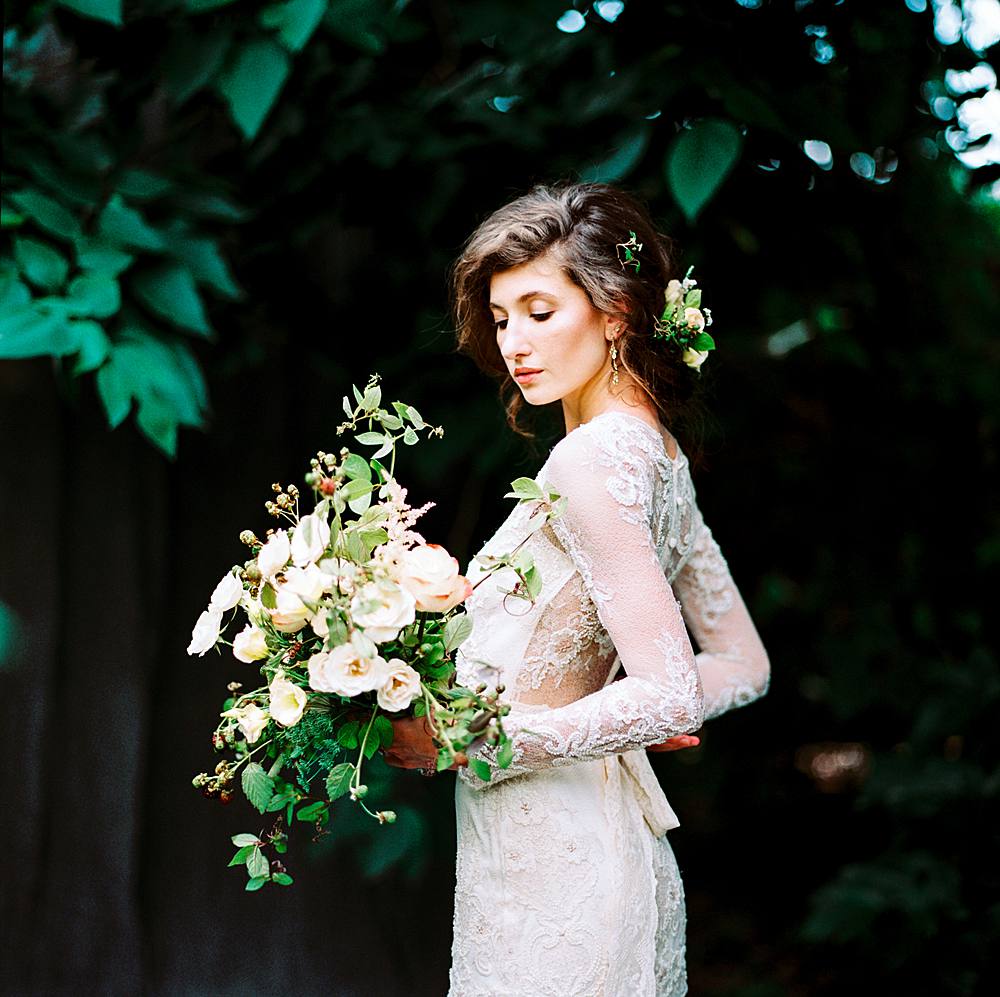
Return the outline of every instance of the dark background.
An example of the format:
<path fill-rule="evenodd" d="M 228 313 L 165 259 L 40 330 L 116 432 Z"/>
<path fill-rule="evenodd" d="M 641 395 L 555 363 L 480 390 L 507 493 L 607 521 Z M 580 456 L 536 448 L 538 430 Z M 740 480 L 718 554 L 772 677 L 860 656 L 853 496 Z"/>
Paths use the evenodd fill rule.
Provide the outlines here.
<path fill-rule="evenodd" d="M 3 761 L 3 990 L 19 994 L 443 994 L 447 987 L 454 873 L 453 774 L 426 781 L 370 762 L 372 792 L 401 815 L 385 829 L 343 805 L 319 843 L 299 825 L 287 860 L 296 885 L 246 894 L 242 870 L 228 868 L 230 834 L 259 828 L 260 817 L 239 797 L 227 808 L 200 798 L 189 779 L 216 762 L 208 738 L 239 661 L 185 655 L 191 628 L 223 570 L 242 557 L 241 529 L 266 530 L 271 481 L 299 484 L 315 450 L 340 448 L 341 398 L 377 370 L 386 398 L 412 403 L 446 435 L 399 454 L 411 504 L 437 503 L 416 528 L 466 563 L 507 513 L 509 481 L 535 471 L 561 431 L 558 407 L 540 414 L 535 448 L 506 430 L 495 387 L 452 349 L 445 270 L 478 220 L 535 181 L 613 179 L 645 199 L 703 288 L 718 348 L 704 365 L 709 419 L 677 433 L 693 454 L 699 499 L 770 652 L 773 685 L 765 700 L 707 725 L 700 748 L 652 758 L 682 825 L 670 835 L 687 887 L 692 997 L 840 995 L 877 981 L 886 993 L 958 995 L 992 992 L 988 949 L 1000 933 L 997 814 L 997 647 L 1000 169 L 955 116 L 984 92 L 955 71 L 998 62 L 970 20 L 964 37 L 922 2 L 585 4 L 534 2 L 254 2 L 77 0 L 6 8 L 0 408 L 2 563 L 0 601 Z"/>

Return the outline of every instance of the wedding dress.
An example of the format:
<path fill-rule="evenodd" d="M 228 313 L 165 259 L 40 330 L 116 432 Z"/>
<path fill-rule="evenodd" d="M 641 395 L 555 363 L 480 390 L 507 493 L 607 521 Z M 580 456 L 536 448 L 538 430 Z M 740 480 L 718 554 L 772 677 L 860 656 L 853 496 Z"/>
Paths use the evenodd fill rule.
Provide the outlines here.
<path fill-rule="evenodd" d="M 764 695 L 770 678 L 767 655 L 717 544 L 699 512 L 685 454 L 670 458 L 663 436 L 640 417 L 612 409 L 578 426 L 556 444 L 534 480 L 568 498 L 566 510 L 525 541 L 544 584 L 535 604 L 501 593 L 518 581 L 512 568 L 503 568 L 477 586 L 466 604 L 474 629 L 457 653 L 458 680 L 468 687 L 506 685 L 500 699 L 513 705 L 503 724 L 513 739 L 514 761 L 506 770 L 495 766 L 495 746 L 484 744 L 471 753 L 489 763 L 492 778 L 485 782 L 469 767 L 460 767 L 456 781 L 457 854 L 453 944 L 448 997 L 674 997 L 687 993 L 685 957 L 686 918 L 682 883 L 666 832 L 678 825 L 643 748 L 700 728 L 703 720 Z M 509 553 L 528 533 L 525 524 L 535 510 L 520 502 L 479 554 Z M 465 574 L 475 583 L 486 569 L 474 559 Z M 695 655 L 688 629 L 701 650 Z"/>

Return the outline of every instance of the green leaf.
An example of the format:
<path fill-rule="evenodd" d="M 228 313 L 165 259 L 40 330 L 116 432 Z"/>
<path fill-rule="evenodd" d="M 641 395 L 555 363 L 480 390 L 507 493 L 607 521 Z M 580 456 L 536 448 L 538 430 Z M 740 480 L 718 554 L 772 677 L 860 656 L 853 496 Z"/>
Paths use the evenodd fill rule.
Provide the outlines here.
<path fill-rule="evenodd" d="M 354 480 L 355 479 L 362 480 L 366 483 L 370 483 L 372 476 L 372 470 L 367 460 L 363 457 L 353 453 L 349 453 L 343 461 L 343 469 L 348 479 Z M 364 434 L 374 436 L 381 440 L 381 434 Z"/>
<path fill-rule="evenodd" d="M 620 180 L 627 176 L 639 162 L 647 149 L 652 129 L 647 125 L 641 125 L 621 137 L 616 145 L 614 152 L 602 161 L 589 166 L 580 172 L 580 179 L 584 182 L 611 182 Z"/>
<path fill-rule="evenodd" d="M 513 760 L 513 741 L 509 738 L 501 743 L 496 755 L 496 761 L 498 766 L 502 768 L 507 768 Z"/>
<path fill-rule="evenodd" d="M 328 815 L 328 803 L 325 801 L 317 801 L 299 810 L 295 815 L 297 820 L 305 822 L 309 822 L 318 820 Z"/>
<path fill-rule="evenodd" d="M 32 304 L 0 313 L 0 359 L 16 359 L 44 355 L 63 356 L 75 352 L 80 348 L 79 331 L 61 314 L 47 313 Z"/>
<path fill-rule="evenodd" d="M 57 201 L 35 190 L 28 189 L 7 194 L 8 199 L 40 227 L 51 234 L 72 241 L 81 235 L 79 220 Z"/>
<path fill-rule="evenodd" d="M 742 147 L 742 136 L 734 123 L 722 119 L 708 118 L 700 121 L 691 128 L 682 130 L 676 137 L 668 150 L 664 166 L 667 181 L 674 198 L 689 222 L 693 222 L 736 164 Z"/>
<path fill-rule="evenodd" d="M 249 876 L 253 878 L 262 877 L 267 878 L 269 874 L 270 870 L 269 862 L 261 851 L 259 846 L 254 846 L 247 857 L 246 864 Z"/>
<path fill-rule="evenodd" d="M 121 308 L 121 297 L 119 285 L 116 279 L 105 274 L 88 272 L 77 276 L 71 281 L 67 290 L 67 300 L 73 307 L 72 314 L 98 318 L 109 318 Z"/>
<path fill-rule="evenodd" d="M 374 724 L 374 733 L 378 735 L 377 739 L 380 747 L 386 748 L 390 747 L 393 742 L 394 736 L 394 726 L 389 718 L 381 714 L 376 717 Z"/>
<path fill-rule="evenodd" d="M 272 797 L 274 792 L 274 782 L 261 765 L 255 762 L 248 762 L 242 773 L 241 783 L 243 791 L 249 801 L 260 813 L 265 813 Z"/>
<path fill-rule="evenodd" d="M 333 801 L 348 793 L 355 770 L 353 763 L 341 763 L 331 768 L 326 781 L 326 789 L 329 799 Z"/>
<path fill-rule="evenodd" d="M 69 270 L 69 262 L 62 254 L 48 245 L 34 239 L 14 237 L 14 255 L 26 278 L 32 283 L 46 291 L 55 291 L 64 284 Z"/>
<path fill-rule="evenodd" d="M 220 254 L 217 243 L 213 240 L 180 234 L 169 233 L 166 238 L 169 251 L 183 263 L 197 282 L 211 287 L 220 294 L 231 300 L 237 300 L 243 296 L 243 292 L 235 282 L 225 261 Z"/>
<path fill-rule="evenodd" d="M 125 197 L 134 200 L 150 200 L 164 195 L 172 191 L 175 186 L 171 180 L 146 170 L 135 168 L 124 170 L 115 189 Z"/>
<path fill-rule="evenodd" d="M 133 279 L 132 286 L 136 294 L 153 312 L 180 327 L 192 330 L 206 336 L 211 335 L 213 331 L 209 325 L 191 272 L 182 264 L 172 262 L 163 264 L 139 274 Z"/>
<path fill-rule="evenodd" d="M 352 720 L 341 726 L 336 735 L 338 742 L 343 748 L 352 749 L 357 747 L 359 743 L 359 739 L 358 734 L 360 725 L 357 720 Z"/>
<path fill-rule="evenodd" d="M 467 612 L 459 612 L 449 618 L 445 625 L 443 632 L 444 647 L 446 652 L 451 652 L 461 645 L 471 634 L 473 629 L 473 621 Z"/>
<path fill-rule="evenodd" d="M 83 237 L 76 243 L 76 262 L 81 269 L 94 271 L 112 277 L 117 276 L 131 264 L 135 257 L 122 251 L 103 239 L 97 238 Z"/>
<path fill-rule="evenodd" d="M 243 833 L 232 836 L 231 840 L 232 844 L 241 847 L 249 845 L 254 846 L 259 844 L 259 840 L 257 836 L 249 833 Z"/>
<path fill-rule="evenodd" d="M 533 566 L 524 573 L 524 580 L 527 593 L 532 599 L 537 598 L 542 588 L 542 579 L 537 567 Z"/>
<path fill-rule="evenodd" d="M 101 366 L 109 355 L 112 348 L 111 341 L 100 324 L 91 320 L 84 319 L 70 323 L 79 339 L 80 343 L 79 354 L 73 369 L 73 375 L 77 376 L 95 369 Z"/>
<path fill-rule="evenodd" d="M 364 747 L 363 752 L 366 759 L 371 759 L 379 749 L 379 737 L 373 731 L 368 734 L 367 740 L 364 743 Z"/>
<path fill-rule="evenodd" d="M 122 18 L 122 0 L 58 0 L 59 4 L 75 11 L 87 17 L 113 24 L 120 27 L 123 23 Z"/>
<path fill-rule="evenodd" d="M 232 41 L 232 29 L 229 25 L 205 31 L 189 31 L 183 21 L 180 29 L 175 31 L 169 43 L 164 60 L 164 87 L 172 98 L 175 106 L 179 106 L 204 87 L 214 78 L 223 64 Z"/>
<path fill-rule="evenodd" d="M 272 877 L 272 881 L 278 885 L 289 886 L 293 884 L 293 879 L 288 873 L 275 873 Z"/>
<path fill-rule="evenodd" d="M 254 849 L 255 845 L 248 844 L 240 847 L 231 860 L 227 867 L 232 867 L 245 864 L 248 857 Z"/>
<path fill-rule="evenodd" d="M 543 492 L 541 487 L 534 479 L 523 476 L 512 481 L 511 484 L 513 491 L 503 497 L 516 497 L 520 499 L 538 499 L 543 498 Z"/>
<path fill-rule="evenodd" d="M 484 760 L 477 758 L 470 758 L 469 765 L 480 779 L 487 782 L 491 780 L 491 771 L 490 767 Z"/>
<path fill-rule="evenodd" d="M 248 141 L 254 138 L 275 102 L 290 72 L 291 62 L 287 51 L 270 38 L 256 38 L 243 45 L 218 78 L 217 87 L 222 97 L 227 101 L 233 119 Z"/>
<path fill-rule="evenodd" d="M 162 250 L 165 244 L 162 235 L 154 228 L 147 223 L 140 212 L 126 204 L 120 194 L 116 193 L 111 196 L 98 221 L 98 230 L 101 235 L 114 244 L 155 251 Z"/>
<path fill-rule="evenodd" d="M 691 346 L 697 350 L 710 350 L 715 348 L 714 339 L 706 332 L 702 332 L 692 341 Z"/>
<path fill-rule="evenodd" d="M 250 879 L 247 883 L 245 889 L 249 892 L 259 890 L 268 880 L 268 876 L 258 876 Z"/>
<path fill-rule="evenodd" d="M 300 51 L 309 40 L 321 21 L 327 9 L 327 0 L 290 0 L 290 2 L 274 5 L 263 9 L 259 16 L 259 22 L 262 26 L 279 29 L 279 38 L 288 49 L 294 52 Z"/>
<path fill-rule="evenodd" d="M 373 431 L 369 431 L 356 435 L 356 441 L 364 445 L 381 445 L 391 438 L 385 434 Z"/>

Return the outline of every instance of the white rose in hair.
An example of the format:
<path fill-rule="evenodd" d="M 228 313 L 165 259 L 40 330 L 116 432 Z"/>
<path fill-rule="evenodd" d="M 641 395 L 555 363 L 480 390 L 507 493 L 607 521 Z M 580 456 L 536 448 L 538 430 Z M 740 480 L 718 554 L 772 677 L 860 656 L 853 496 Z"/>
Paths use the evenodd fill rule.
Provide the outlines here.
<path fill-rule="evenodd" d="M 276 599 L 276 606 L 267 610 L 273 625 L 280 631 L 287 633 L 294 633 L 303 628 L 312 614 L 295 593 L 289 590 L 285 586 L 281 586 L 277 592 Z"/>
<path fill-rule="evenodd" d="M 300 720 L 309 696 L 306 691 L 285 677 L 284 672 L 279 670 L 275 675 L 269 687 L 270 701 L 270 714 L 273 719 L 284 726 L 292 726 Z"/>
<path fill-rule="evenodd" d="M 299 566 L 304 566 L 317 560 L 323 553 L 329 542 L 331 533 L 329 524 L 323 516 L 313 513 L 300 518 L 293 535 L 291 542 L 291 556 L 294 563 Z"/>
<path fill-rule="evenodd" d="M 215 646 L 218 639 L 222 621 L 222 612 L 209 608 L 201 613 L 193 629 L 191 641 L 187 649 L 188 654 L 201 656 L 208 650 Z"/>
<path fill-rule="evenodd" d="M 418 672 L 400 658 L 391 658 L 386 664 L 388 673 L 384 683 L 377 692 L 377 702 L 384 710 L 395 712 L 408 708 L 414 699 L 418 698 L 421 694 L 420 677 Z"/>
<path fill-rule="evenodd" d="M 672 278 L 668 283 L 665 293 L 665 301 L 669 304 L 677 304 L 684 297 L 684 289 L 681 281 Z"/>
<path fill-rule="evenodd" d="M 220 581 L 215 588 L 209 601 L 209 609 L 224 612 L 235 607 L 240 601 L 244 592 L 242 581 L 230 570 Z"/>
<path fill-rule="evenodd" d="M 241 731 L 244 735 L 248 743 L 252 744 L 256 742 L 267 725 L 270 718 L 269 713 L 255 704 L 250 704 L 245 707 L 231 709 L 224 712 L 220 716 L 235 718 Z"/>
<path fill-rule="evenodd" d="M 385 681 L 387 673 L 386 662 L 381 656 L 365 657 L 353 643 L 349 642 L 338 646 L 327 652 L 320 652 L 311 656 L 308 663 L 309 681 L 311 687 L 317 691 L 334 693 L 349 697 L 379 688 Z"/>
<path fill-rule="evenodd" d="M 286 530 L 277 530 L 268 540 L 257 555 L 257 563 L 264 579 L 268 579 L 283 568 L 287 564 L 290 554 L 290 544 Z"/>
<path fill-rule="evenodd" d="M 420 545 L 404 552 L 400 558 L 400 585 L 414 596 L 416 608 L 421 611 L 445 612 L 466 599 L 472 592 L 472 583 L 460 573 L 460 564 L 442 545 L 430 543 Z"/>
<path fill-rule="evenodd" d="M 685 307 L 684 317 L 685 323 L 689 326 L 694 326 L 700 331 L 705 328 L 705 319 L 702 312 L 698 307 Z"/>
<path fill-rule="evenodd" d="M 354 594 L 351 601 L 351 612 L 356 623 L 363 628 L 367 637 L 378 643 L 389 641 L 397 637 L 401 629 L 415 620 L 415 600 L 412 594 L 388 578 L 374 580 L 360 587 Z"/>
<path fill-rule="evenodd" d="M 682 353 L 682 359 L 684 363 L 691 367 L 696 368 L 700 366 L 708 356 L 709 351 L 700 351 L 689 348 Z"/>
<path fill-rule="evenodd" d="M 240 660 L 248 663 L 269 657 L 270 652 L 266 643 L 266 636 L 263 630 L 248 624 L 233 640 L 233 655 Z"/>

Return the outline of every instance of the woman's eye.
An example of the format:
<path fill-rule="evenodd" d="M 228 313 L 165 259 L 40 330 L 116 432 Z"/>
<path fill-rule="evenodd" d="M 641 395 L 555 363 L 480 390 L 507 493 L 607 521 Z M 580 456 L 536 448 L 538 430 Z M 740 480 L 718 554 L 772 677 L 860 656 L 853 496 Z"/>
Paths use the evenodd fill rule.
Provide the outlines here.
<path fill-rule="evenodd" d="M 531 317 L 539 321 L 545 321 L 552 315 L 552 311 L 542 313 L 531 313 Z"/>
<path fill-rule="evenodd" d="M 494 322 L 495 328 L 499 330 L 506 327 L 507 319 L 499 320 Z"/>

